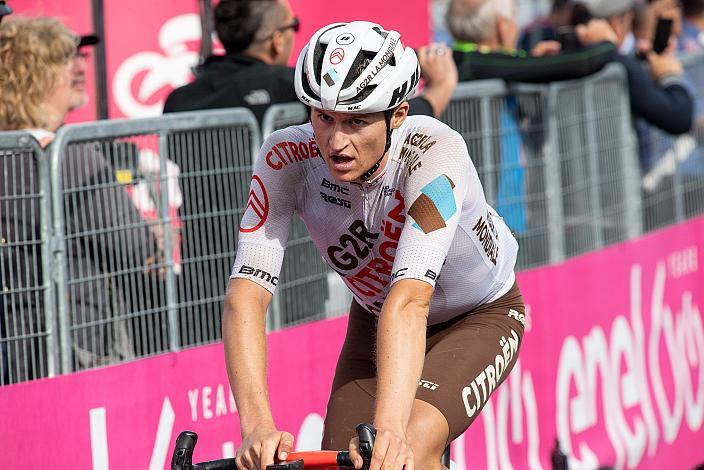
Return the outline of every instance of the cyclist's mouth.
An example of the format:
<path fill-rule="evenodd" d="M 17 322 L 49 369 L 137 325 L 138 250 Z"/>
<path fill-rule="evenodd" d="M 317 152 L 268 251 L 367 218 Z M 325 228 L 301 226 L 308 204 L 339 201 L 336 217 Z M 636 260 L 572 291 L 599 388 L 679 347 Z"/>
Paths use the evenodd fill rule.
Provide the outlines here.
<path fill-rule="evenodd" d="M 333 165 L 336 169 L 350 169 L 354 163 L 354 159 L 353 157 L 338 155 L 332 155 L 331 158 Z"/>

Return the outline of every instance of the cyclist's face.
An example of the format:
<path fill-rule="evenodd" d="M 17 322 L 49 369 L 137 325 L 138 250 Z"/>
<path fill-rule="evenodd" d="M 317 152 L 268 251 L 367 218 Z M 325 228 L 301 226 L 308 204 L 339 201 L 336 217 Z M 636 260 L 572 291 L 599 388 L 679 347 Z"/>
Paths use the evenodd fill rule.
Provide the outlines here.
<path fill-rule="evenodd" d="M 357 180 L 373 166 L 383 154 L 386 141 L 387 127 L 383 112 L 367 114 L 354 114 L 334 112 L 311 108 L 311 120 L 317 143 L 332 176 L 338 180 L 347 182 Z M 409 108 L 409 103 L 405 101 L 393 110 L 390 121 L 391 130 L 399 128 L 407 116 Z M 385 167 L 386 159 L 379 168 L 378 173 Z"/>
<path fill-rule="evenodd" d="M 339 181 L 348 182 L 356 180 L 373 166 L 383 153 L 386 140 L 386 124 L 383 112 L 368 114 L 356 114 L 333 112 L 312 108 L 311 113 L 311 121 L 315 135 L 317 144 L 332 176 Z"/>

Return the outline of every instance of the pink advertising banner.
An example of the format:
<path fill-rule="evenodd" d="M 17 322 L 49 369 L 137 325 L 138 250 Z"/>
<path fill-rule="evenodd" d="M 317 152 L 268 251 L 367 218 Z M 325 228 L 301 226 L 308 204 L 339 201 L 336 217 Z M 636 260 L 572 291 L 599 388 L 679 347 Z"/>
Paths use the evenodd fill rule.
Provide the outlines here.
<path fill-rule="evenodd" d="M 518 365 L 490 400 L 471 429 L 453 443 L 454 469 L 548 469 L 556 437 L 570 458 L 570 468 L 595 469 L 601 465 L 621 469 L 691 469 L 704 461 L 704 320 L 700 309 L 704 299 L 704 217 L 558 265 L 521 273 L 518 277 L 527 303 L 526 334 Z M 112 367 L 0 388 L 0 442 L 4 442 L 3 464 L 9 468 L 40 468 L 50 462 L 54 468 L 167 468 L 178 431 L 191 428 L 201 436 L 194 456 L 197 461 L 232 456 L 240 442 L 236 408 L 228 387 L 221 345 L 214 345 Z M 346 324 L 345 318 L 337 318 L 269 334 L 271 400 L 278 426 L 296 434 L 298 450 L 318 448 L 329 385 Z M 482 377 L 469 377 L 462 398 L 469 409 L 487 386 Z"/>

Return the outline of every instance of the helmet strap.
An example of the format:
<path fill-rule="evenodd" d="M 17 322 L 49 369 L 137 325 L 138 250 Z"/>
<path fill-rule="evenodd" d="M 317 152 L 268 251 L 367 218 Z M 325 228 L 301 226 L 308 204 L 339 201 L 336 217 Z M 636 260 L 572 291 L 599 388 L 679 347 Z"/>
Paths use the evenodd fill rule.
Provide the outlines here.
<path fill-rule="evenodd" d="M 380 157 L 372 167 L 359 177 L 361 181 L 366 181 L 377 171 L 381 164 L 383 159 L 390 147 L 391 143 L 391 137 L 392 131 L 390 123 L 393 113 L 395 109 L 384 110 L 384 116 L 386 124 L 386 138 L 385 147 Z"/>

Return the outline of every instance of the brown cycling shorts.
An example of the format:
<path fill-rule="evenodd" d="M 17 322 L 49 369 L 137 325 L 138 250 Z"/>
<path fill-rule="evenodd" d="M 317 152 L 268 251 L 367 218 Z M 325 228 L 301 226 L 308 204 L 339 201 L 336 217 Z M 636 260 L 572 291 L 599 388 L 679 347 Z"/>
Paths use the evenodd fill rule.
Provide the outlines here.
<path fill-rule="evenodd" d="M 503 382 L 515 363 L 524 330 L 524 303 L 517 282 L 506 294 L 498 299 L 448 321 L 428 327 L 425 359 L 421 379 L 415 397 L 436 407 L 447 420 L 449 427 L 448 443 L 463 433 L 475 419 L 493 391 Z M 372 422 L 376 389 L 375 345 L 377 318 L 353 301 L 349 317 L 346 337 L 337 365 L 326 415 L 322 448 L 331 450 L 347 448 L 351 438 L 355 436 L 355 426 L 362 422 Z"/>

